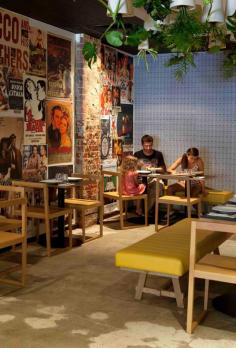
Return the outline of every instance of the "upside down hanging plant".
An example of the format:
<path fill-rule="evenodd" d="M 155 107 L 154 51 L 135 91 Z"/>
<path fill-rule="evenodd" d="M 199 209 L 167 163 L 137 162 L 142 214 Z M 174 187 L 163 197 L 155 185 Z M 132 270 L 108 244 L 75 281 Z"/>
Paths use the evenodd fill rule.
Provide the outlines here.
<path fill-rule="evenodd" d="M 146 56 L 150 53 L 154 59 L 160 51 L 167 51 L 173 53 L 173 56 L 166 62 L 165 66 L 176 66 L 175 75 L 177 79 L 181 79 L 191 66 L 195 66 L 194 58 L 198 51 L 203 50 L 213 53 L 219 51 L 226 37 L 226 29 L 230 30 L 232 34 L 236 38 L 236 11 L 227 21 L 227 26 L 213 23 L 209 20 L 212 13 L 212 7 L 214 0 L 202 0 L 204 5 L 208 7 L 208 11 L 205 21 L 201 21 L 201 12 L 190 10 L 185 6 L 178 6 L 178 12 L 173 12 L 171 8 L 175 0 L 132 0 L 132 6 L 137 9 L 145 10 L 147 15 L 153 23 L 151 29 L 139 25 L 127 26 L 122 15 L 119 11 L 122 4 L 125 0 L 117 0 L 116 10 L 112 10 L 107 1 L 103 0 L 98 0 L 112 18 L 112 22 L 103 34 L 100 39 L 105 38 L 108 44 L 117 48 L 125 45 L 140 48 L 138 54 L 139 58 L 143 58 L 147 64 Z M 85 42 L 83 49 L 83 54 L 90 67 L 97 60 L 96 44 L 89 42 Z M 224 64 L 228 71 L 234 66 L 236 66 L 236 50 L 232 49 L 228 54 Z M 141 44 L 147 40 L 151 43 L 151 48 L 144 48 Z"/>

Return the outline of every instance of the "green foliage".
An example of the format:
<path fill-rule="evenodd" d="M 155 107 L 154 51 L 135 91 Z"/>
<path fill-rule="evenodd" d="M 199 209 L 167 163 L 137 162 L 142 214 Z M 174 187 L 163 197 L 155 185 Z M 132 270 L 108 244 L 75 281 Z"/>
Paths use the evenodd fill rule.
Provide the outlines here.
<path fill-rule="evenodd" d="M 158 24 L 156 30 L 147 31 L 144 27 L 139 25 L 127 26 L 125 20 L 119 12 L 121 0 L 119 0 L 118 4 L 114 12 L 109 8 L 107 0 L 97 0 L 108 12 L 112 19 L 112 22 L 101 36 L 100 39 L 105 38 L 110 45 L 116 47 L 120 47 L 124 45 L 138 47 L 144 40 L 148 39 L 151 46 L 150 50 L 141 49 L 138 54 L 138 60 L 143 59 L 148 71 L 148 62 L 147 55 L 151 55 L 155 60 L 159 51 L 170 51 L 175 54 L 166 62 L 165 66 L 172 67 L 176 67 L 175 72 L 175 77 L 180 81 L 191 67 L 195 67 L 194 58 L 197 52 L 208 47 L 208 53 L 218 53 L 225 42 L 226 33 L 226 29 L 208 21 L 210 13 L 212 9 L 212 0 L 203 0 L 204 5 L 209 5 L 209 9 L 206 23 L 201 22 L 201 15 L 195 11 L 188 11 L 186 6 L 180 7 L 173 23 L 168 25 Z M 171 13 L 170 6 L 172 0 L 133 0 L 133 6 L 137 8 L 143 7 L 154 21 L 161 20 L 161 22 Z M 236 51 L 235 47 L 231 45 L 232 49 L 228 51 L 224 62 L 225 74 L 227 76 L 231 75 L 236 67 Z M 90 68 L 97 58 L 96 45 L 90 42 L 85 42 L 83 49 L 83 55 Z M 236 11 L 233 16 L 226 18 L 227 29 L 231 31 L 236 39 Z"/>
<path fill-rule="evenodd" d="M 176 70 L 175 71 L 175 78 L 178 80 L 182 80 L 186 73 L 189 71 L 190 67 L 196 67 L 195 63 L 194 62 L 194 54 L 191 52 L 187 52 L 189 53 L 182 54 L 178 54 L 169 59 L 165 64 L 166 67 L 177 66 Z"/>
<path fill-rule="evenodd" d="M 204 36 L 206 32 L 207 28 L 205 24 L 201 23 L 198 18 L 199 18 L 198 13 L 194 11 L 192 12 L 188 12 L 185 7 L 182 7 L 179 12 L 177 16 L 176 20 L 172 25 L 168 26 L 164 32 L 164 44 L 173 52 L 178 53 L 165 64 L 168 66 L 177 65 L 177 69 L 175 73 L 176 78 L 180 80 L 189 69 L 191 66 L 195 66 L 193 52 L 200 50 L 202 48 L 204 41 Z"/>
<path fill-rule="evenodd" d="M 114 31 L 108 31 L 105 35 L 107 42 L 111 45 L 115 47 L 119 47 L 123 45 L 123 33 L 119 32 L 121 31 L 116 31 L 112 30 Z"/>
<path fill-rule="evenodd" d="M 138 62 L 139 64 L 141 58 L 144 61 L 146 68 L 147 71 L 149 71 L 149 67 L 147 58 L 147 54 L 150 54 L 154 60 L 157 58 L 158 52 L 153 49 L 141 49 L 138 54 Z"/>
<path fill-rule="evenodd" d="M 153 19 L 154 20 L 164 20 L 165 17 L 171 12 L 170 7 L 171 1 L 173 0 L 144 0 L 146 1 L 142 1 L 143 5 L 142 5 L 147 12 Z M 135 0 L 135 2 L 137 1 L 139 5 L 141 2 L 141 1 Z M 136 6 L 139 7 L 141 6 Z"/>
<path fill-rule="evenodd" d="M 167 27 L 165 33 L 165 44 L 171 51 L 176 52 L 187 53 L 187 52 L 199 50 L 202 46 L 203 42 L 203 37 L 202 37 L 205 32 L 205 25 L 200 22 L 198 18 L 198 14 L 194 11 L 192 12 L 188 12 L 185 7 L 182 7 L 178 14 L 175 22 Z"/>
<path fill-rule="evenodd" d="M 125 40 L 125 45 L 132 46 L 138 46 L 142 41 L 146 40 L 149 36 L 150 35 L 148 31 L 147 31 L 142 27 L 138 26 L 140 27 L 136 27 L 134 30 L 130 30 L 127 34 L 126 41 Z"/>
<path fill-rule="evenodd" d="M 144 7 L 144 6 L 146 2 L 146 0 L 133 0 L 132 5 L 137 8 Z"/>
<path fill-rule="evenodd" d="M 96 62 L 97 59 L 96 46 L 95 44 L 90 42 L 86 42 L 83 47 L 82 51 L 84 58 L 87 62 L 89 67 L 91 68 L 91 65 Z"/>

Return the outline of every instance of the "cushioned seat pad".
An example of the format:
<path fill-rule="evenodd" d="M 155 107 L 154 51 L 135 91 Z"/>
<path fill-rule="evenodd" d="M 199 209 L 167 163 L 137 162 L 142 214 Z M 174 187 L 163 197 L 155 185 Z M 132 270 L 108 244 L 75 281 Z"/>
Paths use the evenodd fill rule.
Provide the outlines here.
<path fill-rule="evenodd" d="M 159 232 L 152 235 L 140 241 L 121 250 L 116 253 L 116 266 L 136 270 L 141 270 L 151 272 L 155 272 L 177 276 L 181 276 L 188 271 L 189 267 L 190 234 L 191 224 L 191 219 L 184 219 L 174 225 L 168 227 Z M 230 236 L 227 234 L 217 232 L 199 231 L 197 243 L 197 259 L 214 250 Z"/>

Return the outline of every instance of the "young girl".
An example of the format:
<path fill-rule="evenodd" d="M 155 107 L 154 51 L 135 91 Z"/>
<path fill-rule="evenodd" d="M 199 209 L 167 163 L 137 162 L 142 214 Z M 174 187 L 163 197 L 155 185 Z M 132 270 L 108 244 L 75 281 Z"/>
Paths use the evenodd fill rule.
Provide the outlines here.
<path fill-rule="evenodd" d="M 137 171 L 138 165 L 138 160 L 136 157 L 132 156 L 128 156 L 123 159 L 122 166 L 121 171 L 122 169 L 122 193 L 125 195 L 136 195 L 143 194 L 146 188 L 147 187 L 143 184 L 138 182 L 138 175 Z M 136 204 L 136 214 L 138 215 L 142 215 L 141 202 L 139 199 Z"/>
<path fill-rule="evenodd" d="M 181 156 L 183 157 L 178 158 L 168 169 L 169 172 L 174 173 L 176 172 L 176 170 L 179 166 L 181 167 L 181 171 L 185 172 L 186 171 L 199 172 L 199 171 L 204 173 L 204 164 L 203 160 L 199 156 L 199 151 L 198 149 L 193 147 L 194 148 L 189 148 L 186 153 Z M 204 181 L 202 180 L 195 180 L 191 182 L 191 196 L 193 197 L 197 197 L 200 193 L 204 193 L 205 192 L 205 188 Z M 185 182 L 181 181 L 179 181 L 179 182 L 169 186 L 167 190 L 167 194 L 169 195 L 173 195 L 177 192 L 185 191 Z"/>

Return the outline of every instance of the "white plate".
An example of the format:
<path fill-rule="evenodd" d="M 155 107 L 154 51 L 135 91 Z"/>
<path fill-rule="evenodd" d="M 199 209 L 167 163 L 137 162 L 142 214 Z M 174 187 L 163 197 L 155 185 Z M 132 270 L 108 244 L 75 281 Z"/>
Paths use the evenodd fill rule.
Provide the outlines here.
<path fill-rule="evenodd" d="M 222 206 L 224 205 L 220 206 L 216 206 L 212 208 L 212 211 L 220 213 L 231 214 L 236 214 L 236 207 L 229 205 Z"/>
<path fill-rule="evenodd" d="M 137 172 L 140 174 L 149 174 L 152 172 L 149 170 L 138 170 Z"/>
<path fill-rule="evenodd" d="M 82 178 L 72 177 L 68 177 L 68 180 L 71 181 L 78 181 L 82 180 Z"/>
<path fill-rule="evenodd" d="M 52 179 L 48 179 L 40 181 L 42 183 L 54 184 L 58 184 L 62 182 L 62 180 Z"/>

